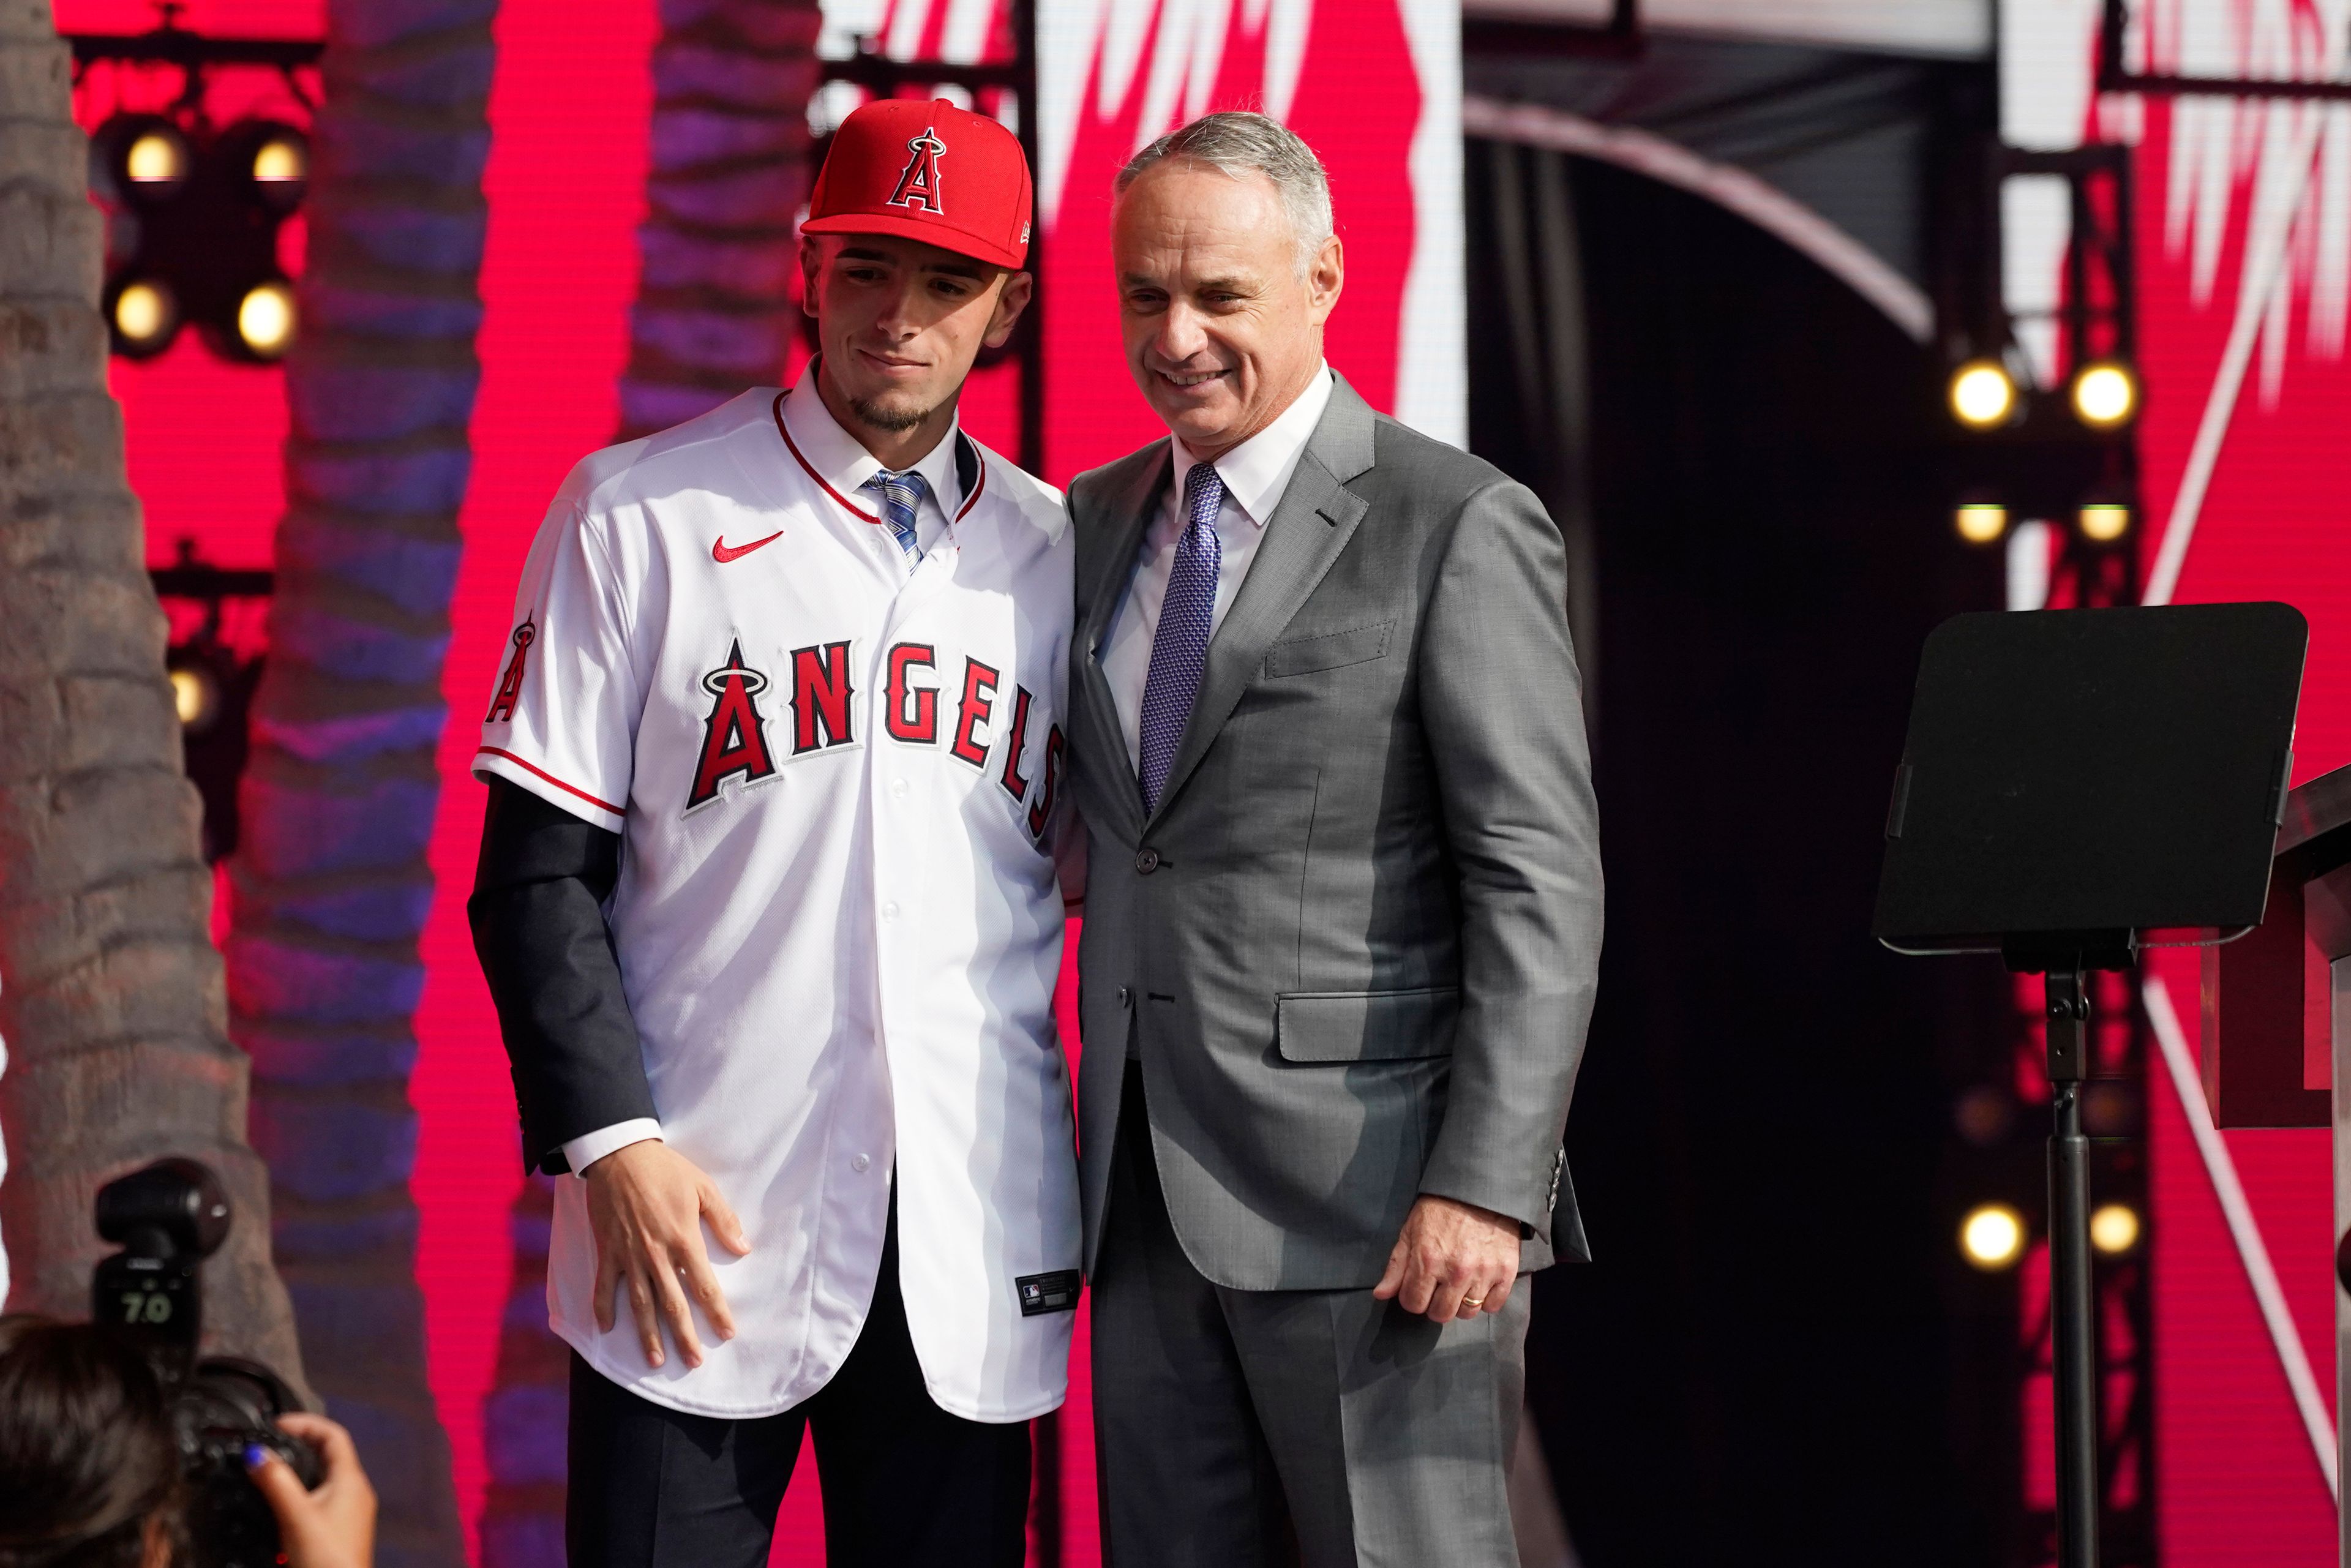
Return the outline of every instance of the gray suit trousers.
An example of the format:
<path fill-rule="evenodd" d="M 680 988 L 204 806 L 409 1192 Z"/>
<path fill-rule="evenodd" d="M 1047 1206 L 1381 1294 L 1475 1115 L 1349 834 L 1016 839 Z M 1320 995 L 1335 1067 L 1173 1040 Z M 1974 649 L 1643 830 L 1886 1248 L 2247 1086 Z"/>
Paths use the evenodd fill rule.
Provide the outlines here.
<path fill-rule="evenodd" d="M 1129 1061 L 1102 1242 L 1092 1284 L 1093 1391 L 1106 1564 L 1118 1568 L 1518 1568 L 1506 1488 L 1522 1405 L 1531 1277 L 1520 1277 L 1504 1311 L 1440 1326 L 1374 1299 L 1368 1290 L 1242 1291 L 1212 1284 L 1187 1258 L 1169 1219 L 1145 1122 L 1140 1071 Z"/>

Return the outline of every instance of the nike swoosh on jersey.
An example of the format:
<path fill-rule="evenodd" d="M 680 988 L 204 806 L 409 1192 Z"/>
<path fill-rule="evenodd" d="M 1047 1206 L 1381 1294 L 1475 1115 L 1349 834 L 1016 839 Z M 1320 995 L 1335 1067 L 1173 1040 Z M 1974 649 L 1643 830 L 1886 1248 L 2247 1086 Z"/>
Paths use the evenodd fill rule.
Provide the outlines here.
<path fill-rule="evenodd" d="M 712 552 L 714 559 L 722 564 L 735 560 L 781 537 L 782 529 L 763 538 L 739 547 L 729 547 L 720 538 L 715 539 Z"/>

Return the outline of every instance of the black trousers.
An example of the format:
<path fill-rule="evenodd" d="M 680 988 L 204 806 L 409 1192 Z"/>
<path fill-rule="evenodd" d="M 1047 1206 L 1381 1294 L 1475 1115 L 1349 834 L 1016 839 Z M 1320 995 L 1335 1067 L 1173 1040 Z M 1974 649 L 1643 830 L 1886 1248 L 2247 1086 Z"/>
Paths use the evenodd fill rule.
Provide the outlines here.
<path fill-rule="evenodd" d="M 737 1420 L 692 1415 L 657 1406 L 616 1385 L 573 1355 L 570 1380 L 567 1539 L 569 1568 L 766 1568 L 780 1505 L 806 1431 L 812 1429 L 821 1484 L 828 1564 L 838 1568 L 1021 1568 L 1032 1463 L 1029 1425 L 973 1422 L 942 1411 L 930 1398 L 909 1336 L 900 1290 L 894 1204 L 872 1305 L 856 1344 L 835 1377 L 813 1397 L 778 1416 Z"/>

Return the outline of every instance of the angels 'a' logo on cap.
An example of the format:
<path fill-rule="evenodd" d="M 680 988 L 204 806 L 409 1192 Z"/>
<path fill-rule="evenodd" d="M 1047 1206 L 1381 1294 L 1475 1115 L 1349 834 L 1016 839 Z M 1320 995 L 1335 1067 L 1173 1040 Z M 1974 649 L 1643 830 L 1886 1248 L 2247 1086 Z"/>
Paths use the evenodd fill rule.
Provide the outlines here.
<path fill-rule="evenodd" d="M 927 126 L 922 134 L 908 141 L 910 158 L 886 203 L 890 204 L 925 208 L 935 214 L 944 215 L 937 161 L 947 150 L 937 137 L 935 129 Z"/>

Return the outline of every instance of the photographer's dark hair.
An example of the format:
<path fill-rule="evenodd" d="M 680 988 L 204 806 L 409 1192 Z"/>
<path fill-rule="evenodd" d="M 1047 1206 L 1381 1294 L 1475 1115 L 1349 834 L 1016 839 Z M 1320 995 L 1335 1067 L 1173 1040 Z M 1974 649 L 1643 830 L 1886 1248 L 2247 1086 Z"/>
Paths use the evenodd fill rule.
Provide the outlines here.
<path fill-rule="evenodd" d="M 0 1318 L 0 1568 L 138 1568 L 144 1558 L 151 1520 L 159 1520 L 177 1554 L 181 1467 L 165 1394 L 141 1350 L 110 1330 L 19 1315 Z"/>

